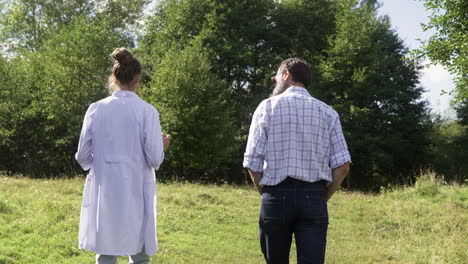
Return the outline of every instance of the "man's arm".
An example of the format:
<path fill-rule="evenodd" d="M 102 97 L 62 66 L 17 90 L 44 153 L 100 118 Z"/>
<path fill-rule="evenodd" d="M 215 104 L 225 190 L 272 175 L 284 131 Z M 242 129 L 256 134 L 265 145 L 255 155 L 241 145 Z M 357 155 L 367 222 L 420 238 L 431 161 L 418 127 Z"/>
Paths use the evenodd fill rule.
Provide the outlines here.
<path fill-rule="evenodd" d="M 260 181 L 262 177 L 263 173 L 264 172 L 255 172 L 248 168 L 248 173 L 249 171 L 250 176 L 255 187 L 261 196 L 262 192 L 262 187 L 260 185 Z"/>
<path fill-rule="evenodd" d="M 329 200 L 339 187 L 350 171 L 349 162 L 346 162 L 346 163 L 332 170 L 332 181 L 330 185 L 328 186 L 327 197 L 327 201 Z"/>

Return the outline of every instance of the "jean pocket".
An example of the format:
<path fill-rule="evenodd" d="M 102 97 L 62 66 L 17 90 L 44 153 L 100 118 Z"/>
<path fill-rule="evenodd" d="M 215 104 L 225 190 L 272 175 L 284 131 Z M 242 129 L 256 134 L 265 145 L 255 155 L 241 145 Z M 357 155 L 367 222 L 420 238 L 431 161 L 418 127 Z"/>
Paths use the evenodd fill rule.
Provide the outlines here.
<path fill-rule="evenodd" d="M 328 211 L 326 199 L 325 199 L 321 196 L 311 195 L 307 195 L 305 196 L 306 200 L 306 206 L 303 210 L 303 214 L 309 221 L 317 224 L 321 224 L 328 223 Z"/>
<path fill-rule="evenodd" d="M 260 221 L 264 224 L 280 224 L 284 222 L 285 199 L 285 195 L 268 193 L 262 193 L 262 200 L 260 216 Z"/>

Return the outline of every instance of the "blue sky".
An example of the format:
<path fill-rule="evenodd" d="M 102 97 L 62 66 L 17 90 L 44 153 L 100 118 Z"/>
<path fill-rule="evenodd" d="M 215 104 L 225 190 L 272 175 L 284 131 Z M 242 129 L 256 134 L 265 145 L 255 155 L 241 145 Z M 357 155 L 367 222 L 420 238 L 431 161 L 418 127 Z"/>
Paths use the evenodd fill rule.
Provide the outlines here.
<path fill-rule="evenodd" d="M 429 38 L 433 32 L 423 32 L 420 23 L 428 23 L 430 12 L 426 10 L 421 0 L 378 0 L 381 4 L 380 13 L 390 16 L 392 26 L 397 32 L 400 37 L 409 49 L 414 49 L 420 47 L 421 43 L 418 39 L 425 40 Z M 454 88 L 453 78 L 445 68 L 439 65 L 424 68 L 421 79 L 421 83 L 427 91 L 424 95 L 424 98 L 428 99 L 433 111 L 447 117 L 454 117 L 454 113 L 450 106 L 451 95 L 447 94 L 442 94 L 442 91 L 450 91 Z"/>

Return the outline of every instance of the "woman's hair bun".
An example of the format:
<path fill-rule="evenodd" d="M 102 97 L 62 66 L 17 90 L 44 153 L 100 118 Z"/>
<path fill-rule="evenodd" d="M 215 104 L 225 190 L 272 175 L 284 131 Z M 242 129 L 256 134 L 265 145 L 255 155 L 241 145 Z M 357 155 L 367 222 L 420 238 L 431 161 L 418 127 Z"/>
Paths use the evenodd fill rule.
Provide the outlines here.
<path fill-rule="evenodd" d="M 122 65 L 126 65 L 131 63 L 134 59 L 133 55 L 131 52 L 124 48 L 116 48 L 112 53 L 111 55 L 113 59 L 117 62 Z"/>

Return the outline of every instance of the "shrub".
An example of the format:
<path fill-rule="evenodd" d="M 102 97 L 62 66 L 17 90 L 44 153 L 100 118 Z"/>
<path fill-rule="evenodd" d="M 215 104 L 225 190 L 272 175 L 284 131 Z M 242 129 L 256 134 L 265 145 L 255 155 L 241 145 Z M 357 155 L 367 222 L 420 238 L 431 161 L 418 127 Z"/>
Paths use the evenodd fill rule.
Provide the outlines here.
<path fill-rule="evenodd" d="M 433 171 L 423 171 L 420 175 L 416 180 L 415 185 L 415 191 L 418 195 L 428 197 L 433 197 L 439 194 L 440 192 L 439 187 L 443 185 L 444 183 L 444 177 L 440 175 L 438 175 Z"/>

